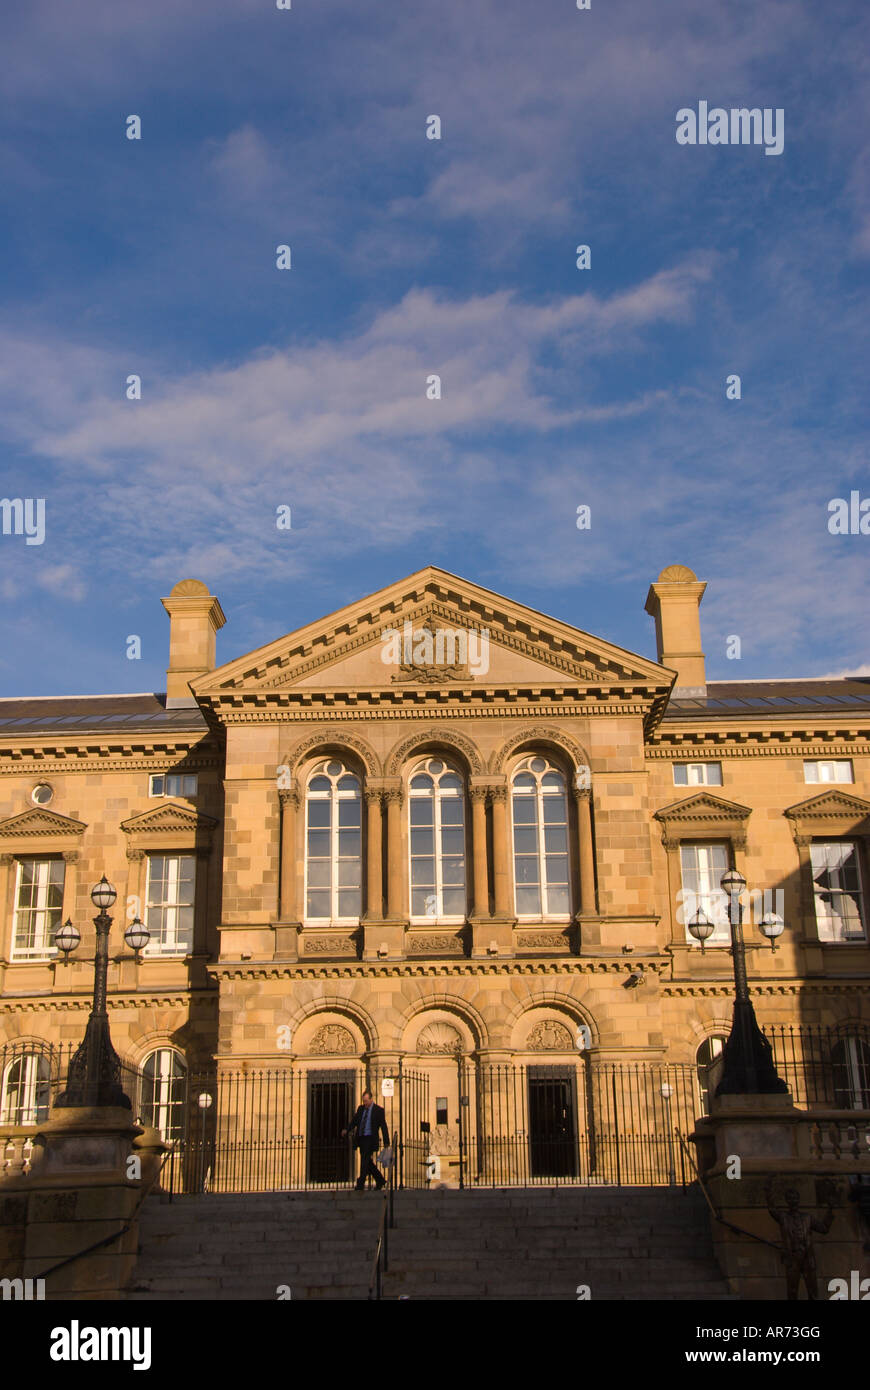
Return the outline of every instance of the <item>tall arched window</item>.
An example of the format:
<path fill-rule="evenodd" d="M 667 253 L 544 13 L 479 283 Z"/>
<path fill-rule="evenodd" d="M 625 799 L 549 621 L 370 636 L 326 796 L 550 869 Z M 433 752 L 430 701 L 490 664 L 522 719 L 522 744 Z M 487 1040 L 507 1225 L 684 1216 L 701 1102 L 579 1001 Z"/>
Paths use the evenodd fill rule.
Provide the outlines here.
<path fill-rule="evenodd" d="M 411 772 L 409 788 L 411 919 L 464 919 L 466 912 L 465 800 L 463 779 L 457 770 L 438 757 L 423 759 Z"/>
<path fill-rule="evenodd" d="M 832 1063 L 835 1107 L 845 1109 L 870 1109 L 870 1045 L 863 1037 L 849 1036 L 843 1038 L 834 1045 L 831 1056 Z"/>
<path fill-rule="evenodd" d="M 516 911 L 518 916 L 567 916 L 570 912 L 568 833 L 568 803 L 565 776 L 544 757 L 532 756 L 523 760 L 516 769 L 512 781 L 512 812 Z"/>
<path fill-rule="evenodd" d="M 696 1054 L 696 1064 L 701 1114 L 706 1115 L 710 1113 L 709 1108 L 710 1073 L 713 1065 L 722 1054 L 727 1038 L 723 1035 L 712 1035 L 704 1040 L 699 1047 Z"/>
<path fill-rule="evenodd" d="M 141 1122 L 157 1130 L 164 1142 L 184 1139 L 187 1092 L 187 1067 L 181 1055 L 172 1048 L 161 1048 L 149 1055 L 144 1062 L 141 1103 Z"/>
<path fill-rule="evenodd" d="M 306 920 L 358 922 L 361 912 L 362 860 L 361 855 L 361 788 L 359 778 L 336 759 L 328 759 L 314 768 L 309 779 L 306 798 Z"/>
<path fill-rule="evenodd" d="M 35 1125 L 47 1120 L 50 1100 L 50 1063 L 48 1057 L 39 1051 L 20 1052 L 5 1068 L 2 1084 L 2 1107 L 0 1111 L 0 1122 L 10 1125 Z"/>

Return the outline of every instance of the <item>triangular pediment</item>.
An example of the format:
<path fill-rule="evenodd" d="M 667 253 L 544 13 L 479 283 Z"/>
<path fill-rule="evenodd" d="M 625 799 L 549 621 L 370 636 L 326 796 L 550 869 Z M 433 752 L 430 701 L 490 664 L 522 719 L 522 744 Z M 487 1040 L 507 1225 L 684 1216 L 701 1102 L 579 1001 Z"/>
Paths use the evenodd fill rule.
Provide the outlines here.
<path fill-rule="evenodd" d="M 656 819 L 673 824 L 682 821 L 734 821 L 746 819 L 751 813 L 751 808 L 714 796 L 707 792 L 700 792 L 670 804 L 654 813 Z"/>
<path fill-rule="evenodd" d="M 855 821 L 870 818 L 870 802 L 835 788 L 831 788 L 785 810 L 784 815 L 793 820 L 831 819 Z"/>
<path fill-rule="evenodd" d="M 173 801 L 168 801 L 128 819 L 120 824 L 120 829 L 128 834 L 135 834 L 156 832 L 199 831 L 212 829 L 217 823 L 214 818 L 206 816 L 185 804 Z"/>
<path fill-rule="evenodd" d="M 336 690 L 392 690 L 405 686 L 458 688 L 526 687 L 630 685 L 638 696 L 662 698 L 673 684 L 673 673 L 660 665 L 437 568 L 430 567 L 201 677 L 192 684 L 199 699 L 226 695 Z"/>
<path fill-rule="evenodd" d="M 87 827 L 85 823 L 44 808 L 34 808 L 0 821 L 0 837 L 9 838 L 82 835 Z"/>

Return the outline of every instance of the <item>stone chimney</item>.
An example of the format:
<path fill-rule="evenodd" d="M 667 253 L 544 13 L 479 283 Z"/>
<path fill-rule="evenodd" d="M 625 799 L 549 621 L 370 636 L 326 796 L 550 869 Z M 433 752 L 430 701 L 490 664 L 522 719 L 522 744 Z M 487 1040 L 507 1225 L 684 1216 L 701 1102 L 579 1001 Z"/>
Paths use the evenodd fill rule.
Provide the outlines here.
<path fill-rule="evenodd" d="M 699 606 L 706 587 L 688 567 L 673 564 L 663 569 L 656 582 L 651 584 L 644 609 L 655 619 L 658 662 L 678 673 L 673 695 L 706 697 L 705 657 L 701 647 Z"/>
<path fill-rule="evenodd" d="M 206 585 L 194 579 L 186 579 L 176 584 L 169 597 L 161 600 L 170 618 L 170 656 L 167 674 L 167 708 L 194 706 L 196 702 L 189 688 L 189 682 L 215 668 L 216 632 L 224 625 L 226 620 L 218 599 L 210 593 Z"/>

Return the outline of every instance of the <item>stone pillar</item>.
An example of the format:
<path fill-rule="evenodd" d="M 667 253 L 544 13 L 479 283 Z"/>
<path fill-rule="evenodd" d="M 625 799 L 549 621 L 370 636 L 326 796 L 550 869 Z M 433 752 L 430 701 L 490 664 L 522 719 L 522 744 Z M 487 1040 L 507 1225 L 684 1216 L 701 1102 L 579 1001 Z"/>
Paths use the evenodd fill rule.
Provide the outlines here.
<path fill-rule="evenodd" d="M 509 956 L 514 953 L 513 928 L 515 921 L 511 905 L 510 880 L 511 853 L 507 812 L 508 787 L 503 784 L 488 789 L 492 800 L 494 909 L 493 915 L 475 913 L 472 923 L 472 958 L 487 958 Z M 475 891 L 478 870 L 477 855 L 475 849 Z"/>
<path fill-rule="evenodd" d="M 297 815 L 300 804 L 299 790 L 295 787 L 291 789 L 279 789 L 281 812 L 281 848 L 279 894 L 279 921 L 275 927 L 274 955 L 276 959 L 298 960 L 298 939 L 300 924 L 300 909 L 296 863 L 297 831 Z"/>
<path fill-rule="evenodd" d="M 163 1146 L 157 1136 L 145 1134 L 131 1119 L 131 1111 L 118 1107 L 72 1107 L 52 1110 L 48 1121 L 36 1132 L 33 1169 L 29 1175 L 0 1182 L 0 1202 L 7 1210 L 13 1229 L 0 1247 L 0 1271 L 5 1278 L 44 1279 L 46 1299 L 80 1300 L 118 1299 L 131 1280 L 135 1266 L 138 1246 L 138 1204 L 156 1175 Z M 127 1162 L 134 1151 L 140 1159 L 141 1175 Z M 79 1254 L 104 1239 L 106 1243 L 86 1254 Z M 140 1150 L 135 1147 L 137 1136 L 146 1141 Z M 70 1263 L 63 1263 L 69 1255 L 81 1255 Z"/>
<path fill-rule="evenodd" d="M 785 1267 L 779 1255 L 782 1233 L 767 1204 L 782 1212 L 789 1188 L 798 1192 L 800 1212 L 825 1224 L 829 1206 L 834 1217 L 827 1229 L 811 1234 L 817 1268 L 819 1301 L 828 1301 L 837 1288 L 845 1287 L 870 1276 L 857 1200 L 860 1183 L 870 1183 L 870 1151 L 864 1141 L 864 1130 L 870 1131 L 870 1114 L 852 1111 L 804 1111 L 795 1107 L 789 1094 L 714 1095 L 709 1116 L 699 1119 L 690 1138 L 696 1147 L 701 1178 L 717 1216 L 711 1218 L 714 1251 L 732 1292 L 742 1299 L 786 1299 Z M 802 1283 L 799 1298 L 807 1298 Z"/>
<path fill-rule="evenodd" d="M 597 912 L 595 884 L 595 860 L 591 816 L 591 789 L 575 789 L 574 793 L 577 810 L 578 832 L 578 856 L 580 879 L 580 910 L 583 915 L 593 915 Z"/>
<path fill-rule="evenodd" d="M 280 917 L 283 922 L 299 922 L 299 915 L 296 870 L 296 848 L 297 814 L 299 806 L 299 794 L 296 789 L 279 791 L 281 810 L 281 855 L 280 878 Z"/>
<path fill-rule="evenodd" d="M 382 814 L 381 801 L 382 793 L 378 790 L 366 789 L 365 796 L 367 811 L 367 874 L 366 897 L 366 917 L 368 921 L 379 921 L 383 919 L 382 849 Z"/>
<path fill-rule="evenodd" d="M 494 911 L 496 918 L 507 918 L 511 916 L 509 867 L 510 861 L 508 838 L 507 803 L 508 791 L 507 786 L 498 786 L 491 789 L 493 825 Z"/>
<path fill-rule="evenodd" d="M 407 914 L 403 894 L 403 881 L 402 822 L 403 792 L 401 786 L 395 786 L 385 792 L 387 804 L 388 864 L 388 918 L 393 921 L 404 920 Z"/>
<path fill-rule="evenodd" d="M 473 910 L 475 918 L 480 919 L 489 916 L 489 901 L 486 820 L 486 789 L 482 787 L 471 787 L 470 792 L 472 807 L 473 895 Z"/>

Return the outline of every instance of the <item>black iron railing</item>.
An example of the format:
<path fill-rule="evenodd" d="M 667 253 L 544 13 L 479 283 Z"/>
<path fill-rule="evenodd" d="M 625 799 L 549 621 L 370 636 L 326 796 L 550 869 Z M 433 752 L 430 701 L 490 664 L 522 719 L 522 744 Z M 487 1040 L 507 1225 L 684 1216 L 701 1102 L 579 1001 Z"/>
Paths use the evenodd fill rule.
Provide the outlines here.
<path fill-rule="evenodd" d="M 155 1127 L 171 1148 L 161 1183 L 171 1193 L 349 1189 L 355 1179 L 354 1154 L 346 1129 L 365 1085 L 385 1108 L 389 1131 L 396 1136 L 393 1188 L 427 1186 L 431 1180 L 473 1186 L 684 1184 L 689 1179 L 677 1133 L 689 1133 L 704 1109 L 704 1092 L 715 1089 L 716 1064 L 705 1074 L 692 1063 L 603 1062 L 589 1052 L 566 1058 L 544 1053 L 539 1062 L 492 1065 L 467 1056 L 436 1058 L 437 1089 L 449 1094 L 430 1100 L 430 1080 L 422 1061 L 367 1066 L 356 1057 L 313 1059 L 281 1066 L 188 1072 L 165 1079 L 124 1062 L 121 1079 L 137 1122 Z M 786 1080 L 797 1105 L 808 1110 L 870 1111 L 870 1026 L 848 1025 L 835 1029 L 766 1026 L 779 1074 Z M 74 1046 L 55 1047 L 24 1042 L 0 1048 L 0 1121 L 8 1166 L 23 1165 L 19 1149 L 32 1129 L 44 1122 L 65 1081 Z"/>

